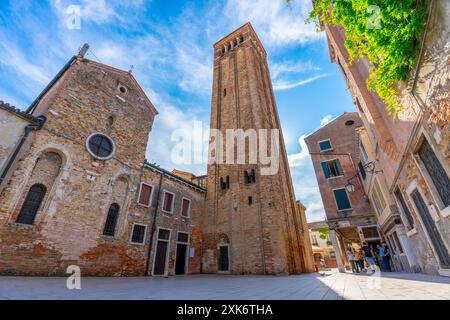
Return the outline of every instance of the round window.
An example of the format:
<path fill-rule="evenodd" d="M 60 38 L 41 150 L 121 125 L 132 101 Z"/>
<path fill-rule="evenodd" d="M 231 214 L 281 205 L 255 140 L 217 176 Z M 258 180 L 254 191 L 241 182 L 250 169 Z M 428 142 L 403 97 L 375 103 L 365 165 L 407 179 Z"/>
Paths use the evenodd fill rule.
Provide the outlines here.
<path fill-rule="evenodd" d="M 119 85 L 119 91 L 123 94 L 127 93 L 127 90 L 125 86 L 121 85 Z"/>
<path fill-rule="evenodd" d="M 96 158 L 103 160 L 109 159 L 113 156 L 115 151 L 115 147 L 114 143 L 111 138 L 103 134 L 95 133 L 88 137 L 87 142 L 87 148 L 90 154 Z"/>
<path fill-rule="evenodd" d="M 349 120 L 345 122 L 345 124 L 346 126 L 350 126 L 354 124 L 354 121 L 353 120 Z"/>

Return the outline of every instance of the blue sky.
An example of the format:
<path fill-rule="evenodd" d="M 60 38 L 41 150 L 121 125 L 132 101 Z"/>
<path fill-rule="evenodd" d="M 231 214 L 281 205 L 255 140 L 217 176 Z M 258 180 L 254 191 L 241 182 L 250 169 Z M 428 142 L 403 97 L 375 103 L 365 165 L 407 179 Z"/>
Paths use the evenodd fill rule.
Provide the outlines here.
<path fill-rule="evenodd" d="M 350 96 L 335 64 L 331 64 L 324 35 L 316 32 L 314 25 L 305 25 L 304 20 L 311 7 L 310 0 L 294 0 L 290 7 L 281 0 L 169 1 L 155 0 L 52 0 L 44 1 L 22 0 L 0 0 L 0 99 L 24 110 L 72 55 L 76 53 L 83 43 L 89 43 L 92 49 L 86 57 L 126 70 L 133 64 L 133 73 L 159 111 L 150 138 L 147 153 L 148 160 L 171 170 L 175 165 L 171 161 L 170 152 L 175 141 L 170 141 L 174 129 L 189 128 L 194 121 L 201 121 L 209 127 L 213 62 L 213 43 L 248 21 L 252 23 L 266 49 L 278 108 L 290 161 L 292 175 L 297 197 L 305 204 L 309 221 L 324 219 L 323 208 L 311 162 L 302 138 L 345 111 L 355 111 Z M 80 8 L 80 29 L 73 29 L 66 26 L 72 15 L 65 10 L 73 4 Z M 206 165 L 176 165 L 180 169 L 202 174 L 206 171 Z"/>

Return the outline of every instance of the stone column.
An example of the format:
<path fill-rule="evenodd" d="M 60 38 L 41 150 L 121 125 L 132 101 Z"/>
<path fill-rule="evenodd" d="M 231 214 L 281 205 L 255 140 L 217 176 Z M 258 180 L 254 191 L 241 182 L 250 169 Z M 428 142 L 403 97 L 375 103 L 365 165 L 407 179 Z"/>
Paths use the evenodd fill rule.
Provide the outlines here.
<path fill-rule="evenodd" d="M 410 241 L 406 233 L 406 230 L 404 226 L 400 224 L 396 225 L 396 230 L 398 238 L 406 256 L 409 264 L 409 266 L 412 272 L 420 272 L 420 267 L 418 263 L 417 258 L 415 254 Z"/>
<path fill-rule="evenodd" d="M 329 237 L 333 245 L 333 247 L 335 254 L 338 268 L 339 272 L 345 273 L 345 267 L 342 255 L 342 253 L 337 236 L 335 230 L 330 230 Z"/>

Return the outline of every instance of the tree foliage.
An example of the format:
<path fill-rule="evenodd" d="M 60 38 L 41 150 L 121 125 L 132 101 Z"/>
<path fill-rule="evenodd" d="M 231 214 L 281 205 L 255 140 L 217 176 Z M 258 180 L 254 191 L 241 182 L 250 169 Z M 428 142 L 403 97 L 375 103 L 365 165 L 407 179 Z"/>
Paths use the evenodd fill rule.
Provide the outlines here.
<path fill-rule="evenodd" d="M 325 240 L 326 240 L 328 236 L 330 231 L 329 228 L 325 227 L 322 228 L 317 229 L 317 231 L 318 231 L 320 235 L 319 234 L 320 239 Z"/>
<path fill-rule="evenodd" d="M 369 60 L 370 75 L 367 81 L 368 88 L 377 92 L 381 99 L 386 103 L 388 111 L 396 115 L 402 108 L 398 103 L 398 83 L 407 79 L 409 73 L 415 62 L 421 35 L 424 29 L 426 20 L 426 7 L 417 0 L 316 0 L 308 21 L 314 21 L 319 28 L 320 22 L 329 25 L 340 25 L 345 29 L 346 35 L 345 45 L 350 56 L 350 62 L 364 57 Z M 288 3 L 292 0 L 284 0 Z"/>

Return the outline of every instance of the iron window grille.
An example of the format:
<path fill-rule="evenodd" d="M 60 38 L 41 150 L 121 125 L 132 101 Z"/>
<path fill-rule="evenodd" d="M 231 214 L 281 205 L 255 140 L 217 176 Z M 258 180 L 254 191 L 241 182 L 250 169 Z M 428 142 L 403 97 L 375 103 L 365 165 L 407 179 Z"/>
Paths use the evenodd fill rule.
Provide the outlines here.
<path fill-rule="evenodd" d="M 146 230 L 147 227 L 145 225 L 135 224 L 134 223 L 132 232 L 131 241 L 133 243 L 140 244 L 144 244 L 145 240 Z"/>
<path fill-rule="evenodd" d="M 117 203 L 113 203 L 110 207 L 107 216 L 103 233 L 103 235 L 108 236 L 114 236 L 119 212 L 120 208 L 118 204 Z"/>
<path fill-rule="evenodd" d="M 33 225 L 34 221 L 37 213 L 41 205 L 46 193 L 46 187 L 41 184 L 34 184 L 30 189 L 26 197 L 19 214 L 16 221 L 17 223 Z"/>

